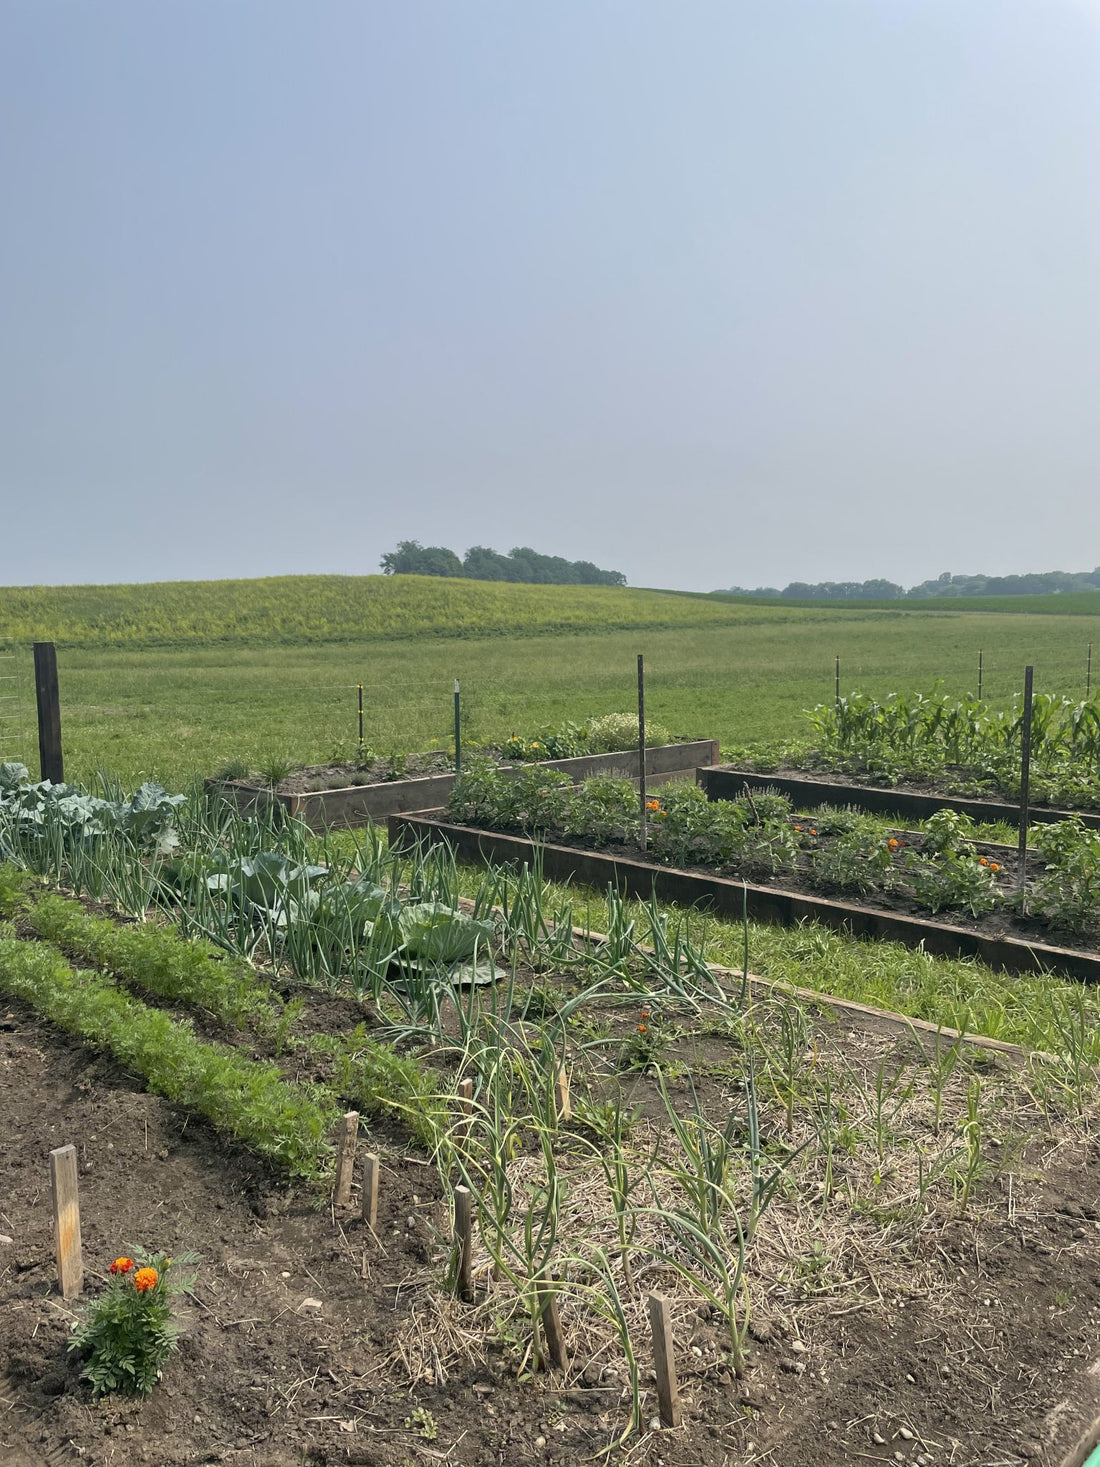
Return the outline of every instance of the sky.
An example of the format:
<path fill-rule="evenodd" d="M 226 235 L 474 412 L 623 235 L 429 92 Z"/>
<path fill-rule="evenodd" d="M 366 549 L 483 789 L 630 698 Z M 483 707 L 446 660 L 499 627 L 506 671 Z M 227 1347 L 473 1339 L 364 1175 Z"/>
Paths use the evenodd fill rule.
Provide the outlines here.
<path fill-rule="evenodd" d="M 0 8 L 0 584 L 101 582 L 311 573 L 371 573 L 400 538 L 453 547 L 522 545 L 624 571 L 631 584 L 693 589 L 884 576 L 908 584 L 943 573 L 1093 568 L 1100 558 L 1100 0 L 294 0 L 4 0 Z"/>

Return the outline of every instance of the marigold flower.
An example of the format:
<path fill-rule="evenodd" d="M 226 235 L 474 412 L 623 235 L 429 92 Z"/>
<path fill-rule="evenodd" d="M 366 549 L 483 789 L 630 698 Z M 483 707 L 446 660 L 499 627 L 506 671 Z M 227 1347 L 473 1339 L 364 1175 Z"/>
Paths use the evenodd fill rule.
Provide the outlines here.
<path fill-rule="evenodd" d="M 993 872 L 998 872 L 1001 868 L 1000 863 L 989 863 L 989 869 Z"/>
<path fill-rule="evenodd" d="M 794 829 L 795 829 L 796 833 L 800 833 L 803 831 L 803 827 L 800 825 L 795 825 Z"/>
<path fill-rule="evenodd" d="M 813 836 L 817 836 L 818 832 L 816 828 L 811 828 L 809 833 Z"/>
<path fill-rule="evenodd" d="M 644 1024 L 639 1024 L 637 1027 L 637 1032 L 640 1034 L 645 1034 L 647 1031 L 647 1026 Z"/>
<path fill-rule="evenodd" d="M 113 1275 L 130 1273 L 134 1266 L 134 1260 L 126 1256 L 122 1256 L 115 1259 L 109 1268 L 109 1272 Z"/>
<path fill-rule="evenodd" d="M 650 1016 L 651 1011 L 647 1008 L 643 1008 L 640 1014 L 641 1020 L 647 1020 Z"/>
<path fill-rule="evenodd" d="M 987 858 L 981 857 L 979 860 L 979 865 L 985 867 L 990 864 Z"/>
<path fill-rule="evenodd" d="M 138 1270 L 134 1276 L 134 1284 L 137 1291 L 142 1292 L 150 1290 L 156 1287 L 159 1277 L 157 1270 L 149 1266 Z"/>
<path fill-rule="evenodd" d="M 900 842 L 895 838 L 890 838 L 887 843 L 888 847 L 891 851 L 898 849 Z"/>
<path fill-rule="evenodd" d="M 660 801 L 656 799 L 647 800 L 645 808 L 649 811 L 659 811 L 661 808 Z"/>

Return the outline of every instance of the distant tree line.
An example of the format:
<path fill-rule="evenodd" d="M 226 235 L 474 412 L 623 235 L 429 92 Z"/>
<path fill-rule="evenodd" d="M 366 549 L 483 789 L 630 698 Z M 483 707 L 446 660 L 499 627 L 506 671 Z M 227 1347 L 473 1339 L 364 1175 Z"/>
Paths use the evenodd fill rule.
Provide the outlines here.
<path fill-rule="evenodd" d="M 1100 567 L 1090 572 L 1072 573 L 1056 571 L 996 577 L 981 575 L 954 575 L 948 572 L 907 589 L 884 578 L 859 582 L 789 583 L 786 587 L 728 588 L 728 594 L 805 600 L 908 599 L 997 595 L 1051 594 L 1100 589 Z"/>
<path fill-rule="evenodd" d="M 589 561 L 570 561 L 558 556 L 543 555 L 528 547 L 513 548 L 507 556 L 484 546 L 470 547 L 462 558 L 446 547 L 424 546 L 415 540 L 399 541 L 396 549 L 382 556 L 380 564 L 384 574 L 412 574 L 538 584 L 573 584 L 621 586 L 626 584 L 626 577 L 622 572 L 601 569 Z"/>

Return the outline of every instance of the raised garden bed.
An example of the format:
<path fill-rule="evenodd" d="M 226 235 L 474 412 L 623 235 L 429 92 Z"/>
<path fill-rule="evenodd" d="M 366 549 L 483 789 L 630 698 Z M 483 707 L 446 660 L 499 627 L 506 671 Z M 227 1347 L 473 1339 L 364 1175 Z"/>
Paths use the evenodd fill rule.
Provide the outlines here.
<path fill-rule="evenodd" d="M 438 808 L 448 800 L 457 776 L 449 767 L 436 772 L 314 791 L 271 789 L 241 780 L 209 779 L 204 782 L 208 792 L 228 799 L 245 815 L 280 807 L 315 830 L 382 823 L 393 814 Z M 672 780 L 693 777 L 700 767 L 718 764 L 719 746 L 715 740 L 699 740 L 649 748 L 646 753 L 647 784 L 658 785 Z M 594 775 L 638 779 L 638 750 L 629 750 L 539 762 L 544 767 L 565 771 L 576 784 Z M 501 767 L 515 774 L 535 766 L 531 762 Z M 413 759 L 446 759 L 443 754 L 409 756 Z"/>
<path fill-rule="evenodd" d="M 852 807 L 874 813 L 918 820 L 924 820 L 942 808 L 968 815 L 979 823 L 1003 822 L 1018 825 L 1020 805 L 1002 799 L 954 796 L 904 787 L 883 787 L 851 781 L 848 776 L 808 775 L 785 770 L 765 773 L 715 764 L 698 770 L 697 780 L 710 799 L 734 799 L 749 790 L 773 789 L 789 798 L 799 809 L 824 804 L 834 807 Z M 1052 823 L 1077 817 L 1087 828 L 1100 829 L 1100 815 L 1043 806 L 1028 807 L 1030 823 Z"/>
<path fill-rule="evenodd" d="M 1036 937 L 983 931 L 979 923 L 969 925 L 891 910 L 885 905 L 835 899 L 779 885 L 759 885 L 701 870 L 680 869 L 651 862 L 637 855 L 588 849 L 578 844 L 536 841 L 523 836 L 449 823 L 436 812 L 391 816 L 388 825 L 391 844 L 448 844 L 463 858 L 489 863 L 532 863 L 537 855 L 546 878 L 578 882 L 604 890 L 610 883 L 628 895 L 708 908 L 724 916 L 740 917 L 746 904 L 749 918 L 788 926 L 811 920 L 853 935 L 900 942 L 940 956 L 976 958 L 993 968 L 1009 972 L 1056 972 L 1088 981 L 1100 981 L 1100 953 L 1055 945 Z"/>

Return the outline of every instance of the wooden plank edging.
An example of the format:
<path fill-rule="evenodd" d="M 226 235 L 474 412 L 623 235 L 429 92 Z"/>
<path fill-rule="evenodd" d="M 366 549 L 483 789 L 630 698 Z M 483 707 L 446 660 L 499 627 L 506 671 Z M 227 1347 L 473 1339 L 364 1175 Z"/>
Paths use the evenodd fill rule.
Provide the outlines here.
<path fill-rule="evenodd" d="M 948 809 L 966 814 L 979 823 L 1003 822 L 1018 826 L 1019 806 L 1003 799 L 987 799 L 926 793 L 897 788 L 832 782 L 790 772 L 763 773 L 716 764 L 698 769 L 697 781 L 710 799 L 734 799 L 747 790 L 773 789 L 795 801 L 839 807 L 851 806 L 873 813 L 926 819 L 940 809 Z M 1088 828 L 1100 830 L 1100 813 L 1031 805 L 1029 809 L 1029 823 L 1052 823 L 1076 817 Z"/>
<path fill-rule="evenodd" d="M 527 838 L 447 823 L 431 812 L 390 817 L 389 834 L 392 845 L 405 837 L 452 845 L 460 854 L 483 863 L 532 862 L 537 848 L 543 873 L 553 879 L 571 879 L 603 889 L 611 881 L 629 896 L 647 898 L 652 895 L 690 907 L 706 903 L 725 916 L 740 917 L 746 891 L 749 917 L 789 926 L 808 919 L 850 934 L 894 941 L 943 957 L 975 957 L 995 969 L 1023 973 L 1052 971 L 1088 981 L 1100 981 L 1100 954 L 1002 936 L 992 936 L 943 923 L 778 888 L 757 885 L 715 875 L 696 873 L 575 847 L 533 842 Z"/>

